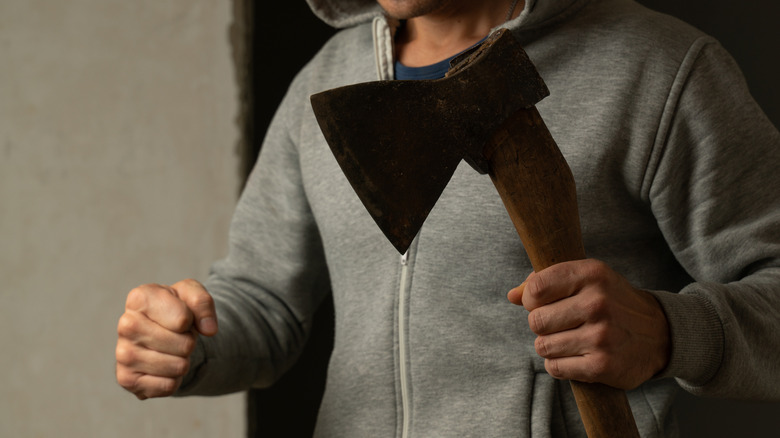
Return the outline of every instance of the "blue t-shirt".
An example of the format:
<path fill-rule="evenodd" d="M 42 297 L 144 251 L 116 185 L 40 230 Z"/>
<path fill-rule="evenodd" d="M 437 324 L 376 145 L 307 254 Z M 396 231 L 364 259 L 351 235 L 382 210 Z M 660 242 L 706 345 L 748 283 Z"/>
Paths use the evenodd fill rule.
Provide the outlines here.
<path fill-rule="evenodd" d="M 463 52 L 431 65 L 420 67 L 407 67 L 396 60 L 394 64 L 396 80 L 421 80 L 438 79 L 443 78 L 449 69 L 451 60 L 463 53 Z M 475 44 L 472 48 L 482 43 L 487 38 L 483 38 L 482 40 Z"/>
<path fill-rule="evenodd" d="M 449 61 L 455 57 L 454 56 L 431 65 L 419 67 L 408 67 L 402 64 L 398 61 L 395 62 L 395 80 L 422 80 L 443 78 L 449 69 Z"/>

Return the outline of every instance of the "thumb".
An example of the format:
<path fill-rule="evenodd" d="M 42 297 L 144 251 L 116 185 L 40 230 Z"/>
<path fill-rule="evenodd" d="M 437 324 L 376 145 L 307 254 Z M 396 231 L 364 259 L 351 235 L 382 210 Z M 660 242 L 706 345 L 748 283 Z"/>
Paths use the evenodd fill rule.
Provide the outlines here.
<path fill-rule="evenodd" d="M 187 279 L 176 283 L 171 287 L 175 290 L 179 297 L 187 306 L 193 314 L 195 327 L 199 333 L 205 336 L 214 336 L 218 330 L 218 326 L 215 305 L 212 297 L 201 283 L 195 280 Z"/>
<path fill-rule="evenodd" d="M 525 287 L 527 282 L 523 282 L 523 283 L 516 287 L 510 290 L 507 295 L 508 300 L 513 304 L 517 305 L 522 306 L 522 298 Z"/>
<path fill-rule="evenodd" d="M 522 301 L 524 290 L 529 280 L 534 273 L 535 272 L 531 272 L 525 280 L 518 286 L 510 290 L 507 295 L 507 299 L 513 304 L 521 306 L 523 305 Z"/>

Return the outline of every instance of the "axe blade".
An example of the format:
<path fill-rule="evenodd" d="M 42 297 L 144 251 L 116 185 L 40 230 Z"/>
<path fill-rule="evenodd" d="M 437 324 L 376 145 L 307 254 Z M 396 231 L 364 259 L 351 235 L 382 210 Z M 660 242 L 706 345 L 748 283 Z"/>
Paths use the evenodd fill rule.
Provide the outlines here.
<path fill-rule="evenodd" d="M 434 97 L 429 81 L 387 81 L 363 83 L 331 90 L 311 96 L 312 106 L 323 134 L 348 181 L 371 216 L 390 242 L 401 254 L 405 253 L 450 179 L 463 155 L 451 133 L 434 129 L 440 122 L 438 113 L 430 111 Z M 417 97 L 399 101 L 399 96 Z M 424 153 L 420 150 L 421 144 L 427 147 Z M 398 132 L 406 127 L 410 132 Z"/>
<path fill-rule="evenodd" d="M 482 174 L 489 171 L 483 148 L 490 136 L 508 117 L 519 109 L 531 107 L 550 93 L 543 81 L 523 50 L 507 30 L 498 30 L 482 44 L 455 59 L 446 78 L 435 80 L 405 81 L 378 81 L 347 86 L 326 91 L 311 96 L 311 103 L 322 132 L 346 177 L 375 222 L 400 253 L 405 253 L 454 172 L 462 158 Z M 506 68 L 507 61 L 517 68 Z"/>

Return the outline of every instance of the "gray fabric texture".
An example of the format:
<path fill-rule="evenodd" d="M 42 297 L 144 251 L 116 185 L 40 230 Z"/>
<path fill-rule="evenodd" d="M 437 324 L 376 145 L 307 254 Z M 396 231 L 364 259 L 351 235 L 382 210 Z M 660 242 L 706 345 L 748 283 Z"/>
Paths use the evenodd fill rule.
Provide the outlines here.
<path fill-rule="evenodd" d="M 218 394 L 270 384 L 292 364 L 306 339 L 312 314 L 331 286 L 336 312 L 336 339 L 316 433 L 318 437 L 408 436 L 413 437 L 584 437 L 569 385 L 549 377 L 535 352 L 525 310 L 509 303 L 504 295 L 532 271 L 526 255 L 491 181 L 462 162 L 403 261 L 377 228 L 346 181 L 321 134 L 307 99 L 311 94 L 339 86 L 381 79 L 388 74 L 390 27 L 370 19 L 377 14 L 373 1 L 309 1 L 313 9 L 331 24 L 345 26 L 297 76 L 271 125 L 256 167 L 235 211 L 227 258 L 216 263 L 206 285 L 218 304 L 220 331 L 216 338 L 200 339 L 190 374 L 177 395 Z M 750 96 L 737 65 L 715 40 L 675 19 L 648 10 L 629 0 L 529 0 L 522 14 L 507 25 L 524 46 L 552 93 L 537 106 L 571 167 L 576 181 L 586 253 L 605 262 L 638 286 L 653 292 L 669 318 L 673 340 L 671 361 L 662 374 L 628 394 L 642 437 L 677 436 L 669 405 L 680 386 L 693 394 L 780 401 L 780 199 L 780 135 Z"/>

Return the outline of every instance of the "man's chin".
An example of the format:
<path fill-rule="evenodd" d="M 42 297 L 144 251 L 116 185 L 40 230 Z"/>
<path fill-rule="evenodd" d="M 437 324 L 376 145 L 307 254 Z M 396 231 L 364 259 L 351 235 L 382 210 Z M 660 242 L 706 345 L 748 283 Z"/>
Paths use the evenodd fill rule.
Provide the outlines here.
<path fill-rule="evenodd" d="M 426 15 L 441 9 L 447 2 L 447 0 L 376 0 L 387 16 L 400 20 L 406 20 Z"/>

